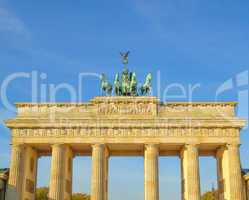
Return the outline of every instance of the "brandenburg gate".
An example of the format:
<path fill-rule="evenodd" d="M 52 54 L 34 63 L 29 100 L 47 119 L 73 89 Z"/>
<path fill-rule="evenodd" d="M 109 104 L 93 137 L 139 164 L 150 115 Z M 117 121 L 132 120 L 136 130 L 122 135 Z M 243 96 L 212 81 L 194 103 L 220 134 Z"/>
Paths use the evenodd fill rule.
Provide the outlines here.
<path fill-rule="evenodd" d="M 145 83 L 138 89 L 135 72 L 130 73 L 126 67 L 129 52 L 121 53 L 125 67 L 119 81 L 119 73 L 115 77 L 114 85 L 110 84 L 104 74 L 100 75 L 102 91 L 108 96 L 95 97 L 89 103 L 17 103 L 17 115 L 15 119 L 6 120 L 6 124 L 12 131 L 12 152 L 7 196 L 9 200 L 35 200 L 35 193 L 37 178 L 37 161 L 40 156 L 52 155 L 50 176 L 49 195 L 49 200 L 70 200 L 72 192 L 72 166 L 74 156 L 92 156 L 91 195 L 91 200 L 108 200 L 108 161 L 111 156 L 144 156 L 144 200 L 159 200 L 159 183 L 158 160 L 159 156 L 178 156 L 181 160 L 181 168 L 182 200 L 200 200 L 199 156 L 214 156 L 217 161 L 217 165 L 219 200 L 244 200 L 239 152 L 240 138 L 240 129 L 245 125 L 245 121 L 236 117 L 235 112 L 236 103 L 217 102 L 213 103 L 202 102 L 198 103 L 185 102 L 169 103 L 160 102 L 156 97 L 149 96 L 152 76 L 150 72 L 146 77 Z M 116 96 L 111 96 L 114 90 Z"/>
<path fill-rule="evenodd" d="M 49 200 L 70 200 L 72 191 L 72 165 L 74 156 L 92 155 L 91 200 L 108 200 L 108 159 L 112 156 L 144 156 L 144 200 L 159 200 L 159 185 L 158 160 L 159 156 L 179 156 L 181 161 L 182 193 L 182 200 L 200 200 L 199 156 L 213 156 L 217 159 L 218 188 L 220 200 L 244 200 L 242 182 L 239 151 L 240 141 L 240 129 L 245 125 L 245 121 L 236 117 L 235 112 L 236 104 L 223 102 L 209 103 L 205 102 L 195 103 L 188 102 L 166 103 L 160 102 L 156 97 L 144 96 L 104 96 L 96 97 L 87 103 L 17 103 L 17 115 L 15 119 L 6 120 L 6 125 L 12 130 L 12 152 L 8 190 L 10 195 L 15 195 L 17 200 L 34 200 L 37 177 L 37 161 L 40 156 L 52 155 L 49 194 Z"/>

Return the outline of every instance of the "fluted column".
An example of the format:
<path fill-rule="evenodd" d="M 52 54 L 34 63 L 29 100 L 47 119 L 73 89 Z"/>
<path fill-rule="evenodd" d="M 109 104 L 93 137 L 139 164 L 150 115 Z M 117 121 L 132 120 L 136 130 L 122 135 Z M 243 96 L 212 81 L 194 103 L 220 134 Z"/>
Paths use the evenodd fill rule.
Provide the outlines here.
<path fill-rule="evenodd" d="M 222 154 L 220 150 L 218 151 L 217 151 L 216 155 L 217 171 L 217 178 L 218 194 L 218 199 L 220 200 L 224 200 L 224 185 L 223 172 L 222 168 L 223 164 L 222 163 Z"/>
<path fill-rule="evenodd" d="M 104 163 L 105 155 L 105 145 L 103 144 L 96 144 L 92 145 L 92 168 L 91 187 L 91 200 L 104 200 L 105 198 L 104 192 L 105 190 L 105 177 L 104 179 L 105 171 Z"/>
<path fill-rule="evenodd" d="M 38 154 L 36 149 L 35 149 L 31 146 L 25 145 L 25 155 L 23 161 L 24 165 L 23 163 L 24 168 L 22 174 L 23 183 L 22 190 L 22 200 L 26 200 L 27 199 L 31 200 L 35 200 L 36 187 L 37 173 L 37 164 Z"/>
<path fill-rule="evenodd" d="M 64 200 L 71 200 L 72 192 L 72 185 L 73 165 L 73 158 L 74 156 L 72 150 L 69 146 L 66 146 L 65 150 L 64 159 L 65 164 L 64 171 L 64 180 L 65 184 L 64 191 Z"/>
<path fill-rule="evenodd" d="M 200 184 L 199 165 L 199 157 L 198 148 L 196 144 L 186 144 L 181 153 L 182 167 L 182 177 L 183 189 L 182 193 L 183 197 L 182 199 L 187 200 L 200 200 Z"/>
<path fill-rule="evenodd" d="M 249 180 L 247 179 L 245 183 L 245 190 L 246 196 L 246 200 L 249 200 Z"/>
<path fill-rule="evenodd" d="M 64 145 L 62 144 L 54 144 L 52 147 L 52 151 L 51 170 L 50 180 L 49 195 L 49 200 L 63 200 L 64 198 L 64 189 L 63 191 L 64 181 L 64 165 L 65 165 L 63 157 L 64 157 Z"/>
<path fill-rule="evenodd" d="M 231 189 L 230 192 L 230 196 L 231 200 L 235 200 L 233 199 L 239 200 L 243 200 L 243 194 L 242 181 L 241 177 L 242 177 L 241 173 L 241 169 L 239 151 L 239 145 L 235 144 L 230 144 L 228 145 L 227 146 L 229 159 L 230 185 Z"/>
<path fill-rule="evenodd" d="M 105 147 L 104 163 L 104 200 L 108 200 L 108 185 L 109 169 L 109 151 L 107 147 Z"/>
<path fill-rule="evenodd" d="M 242 179 L 240 162 L 239 149 L 239 145 L 237 144 L 227 144 L 227 145 L 220 148 L 217 152 L 217 159 L 218 167 L 219 173 L 218 171 L 220 182 L 219 186 L 220 195 L 219 193 L 220 199 L 221 200 L 235 200 L 233 199 L 239 200 L 243 200 L 243 192 Z"/>
<path fill-rule="evenodd" d="M 145 200 L 157 200 L 159 199 L 159 195 L 158 172 L 158 159 L 159 149 L 159 145 L 155 144 L 147 144 L 146 146 L 145 144 L 144 161 L 144 176 L 145 196 Z"/>
<path fill-rule="evenodd" d="M 15 145 L 15 143 L 12 147 L 11 160 L 9 176 L 7 192 L 7 199 L 13 199 L 20 200 L 22 196 L 22 187 L 23 181 L 22 177 L 23 167 L 23 157 L 24 149 L 23 145 L 18 145 L 20 144 Z"/>

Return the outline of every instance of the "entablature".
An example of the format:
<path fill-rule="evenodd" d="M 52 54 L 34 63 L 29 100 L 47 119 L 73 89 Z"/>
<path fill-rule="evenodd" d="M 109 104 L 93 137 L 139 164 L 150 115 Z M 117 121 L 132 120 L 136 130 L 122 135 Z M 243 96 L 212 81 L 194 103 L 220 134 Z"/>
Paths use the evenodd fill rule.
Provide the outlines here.
<path fill-rule="evenodd" d="M 215 117 L 221 118 L 234 117 L 236 104 L 235 102 L 169 102 L 165 103 L 161 102 L 155 97 L 144 97 L 96 97 L 87 103 L 16 103 L 17 111 L 17 118 L 36 118 L 67 117 L 90 118 L 88 117 L 97 118 L 105 117 L 116 118 L 116 117 L 123 118 L 136 118 L 177 117 L 189 117 L 191 118 L 198 117 L 202 118 Z"/>
<path fill-rule="evenodd" d="M 172 102 L 162 103 L 155 97 L 142 96 L 138 97 L 122 97 L 115 96 L 117 97 L 96 97 L 87 103 L 17 103 L 17 117 L 6 121 L 6 125 L 10 128 L 94 128 L 118 128 L 135 128 L 144 129 L 148 128 L 157 129 L 162 128 L 166 129 L 171 128 L 235 128 L 240 129 L 245 125 L 245 121 L 236 117 L 235 114 L 235 109 L 236 103 L 230 102 Z"/>
<path fill-rule="evenodd" d="M 164 129 L 171 128 L 236 128 L 241 129 L 245 124 L 245 120 L 237 118 L 218 119 L 212 118 L 205 118 L 201 119 L 199 118 L 191 119 L 185 118 L 187 119 L 177 118 L 166 118 L 162 119 L 158 118 L 152 119 L 104 119 L 100 118 L 94 119 L 74 119 L 70 118 L 52 119 L 41 118 L 39 119 L 33 118 L 35 119 L 20 119 L 11 119 L 6 121 L 6 125 L 10 128 L 75 128 L 79 127 L 86 128 L 156 128 L 166 128 Z"/>

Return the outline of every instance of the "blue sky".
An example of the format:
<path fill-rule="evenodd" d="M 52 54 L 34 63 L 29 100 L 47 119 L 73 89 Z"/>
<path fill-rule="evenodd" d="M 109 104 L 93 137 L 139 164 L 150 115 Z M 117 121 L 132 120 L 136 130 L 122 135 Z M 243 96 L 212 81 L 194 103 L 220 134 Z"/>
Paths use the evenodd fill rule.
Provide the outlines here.
<path fill-rule="evenodd" d="M 68 83 L 77 89 L 79 73 L 106 73 L 111 82 L 115 73 L 122 71 L 122 65 L 120 61 L 119 51 L 130 50 L 129 69 L 136 72 L 140 83 L 148 72 L 153 73 L 153 94 L 167 101 L 189 101 L 189 94 L 179 96 L 179 90 L 170 90 L 171 97 L 163 98 L 166 87 L 174 83 L 180 84 L 188 92 L 189 85 L 200 85 L 193 95 L 193 101 L 215 101 L 215 95 L 218 89 L 225 83 L 232 86 L 218 96 L 218 100 L 225 101 L 240 101 L 238 115 L 248 117 L 248 82 L 249 50 L 249 0 L 201 0 L 179 0 L 149 1 L 145 0 L 107 1 L 85 0 L 63 1 L 35 1 L 0 0 L 0 80 L 1 86 L 9 75 L 18 72 L 30 73 L 36 70 L 38 74 L 45 73 L 47 78 L 43 80 L 39 79 L 39 84 L 53 84 Z M 110 199 L 143 199 L 143 158 L 112 158 L 110 162 L 111 166 L 110 183 Z M 179 200 L 180 183 L 179 176 L 179 159 L 166 157 L 160 159 L 160 178 L 161 199 Z M 0 167 L 8 167 L 10 150 L 10 131 L 3 126 L 3 120 L 15 116 L 14 112 L 8 109 L 2 102 L 1 95 L 0 112 Z M 74 162 L 75 173 L 74 180 L 74 191 L 89 192 L 90 171 L 91 163 L 90 158 L 77 158 Z M 31 80 L 26 78 L 20 78 L 10 83 L 7 92 L 7 97 L 11 103 L 26 101 L 31 101 Z M 215 162 L 213 158 L 201 158 L 201 169 L 202 191 L 209 189 L 215 180 Z M 87 101 L 93 97 L 100 94 L 99 81 L 95 76 L 87 75 L 82 82 L 83 100 Z M 242 131 L 241 152 L 242 166 L 249 168 L 249 142 L 248 128 Z M 47 185 L 49 174 L 44 174 L 40 169 L 38 185 Z M 56 96 L 57 101 L 70 101 L 68 93 L 62 90 Z M 41 168 L 49 169 L 49 158 L 43 158 L 39 161 Z M 160 90 L 156 87 L 160 78 Z M 243 81 L 240 85 L 238 79 Z"/>

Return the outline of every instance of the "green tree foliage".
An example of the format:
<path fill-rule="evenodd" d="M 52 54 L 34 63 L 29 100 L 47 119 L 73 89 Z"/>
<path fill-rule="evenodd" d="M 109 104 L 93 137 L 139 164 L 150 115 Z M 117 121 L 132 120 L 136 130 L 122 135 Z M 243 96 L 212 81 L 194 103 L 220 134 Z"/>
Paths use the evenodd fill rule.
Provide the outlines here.
<path fill-rule="evenodd" d="M 218 200 L 217 193 L 216 191 L 212 192 L 213 191 L 209 191 L 205 193 L 204 193 L 201 198 L 201 200 Z"/>
<path fill-rule="evenodd" d="M 48 200 L 48 191 L 49 191 L 48 187 L 40 187 L 42 188 L 37 188 L 36 193 L 36 200 Z M 74 193 L 72 196 L 72 200 L 90 200 L 90 195 L 85 194 L 81 193 Z"/>
<path fill-rule="evenodd" d="M 48 187 L 40 187 L 42 188 L 37 188 L 36 191 L 36 200 L 48 200 L 48 191 L 49 191 Z"/>
<path fill-rule="evenodd" d="M 72 200 L 90 200 L 90 196 L 86 194 L 78 193 L 76 193 L 72 195 Z"/>

